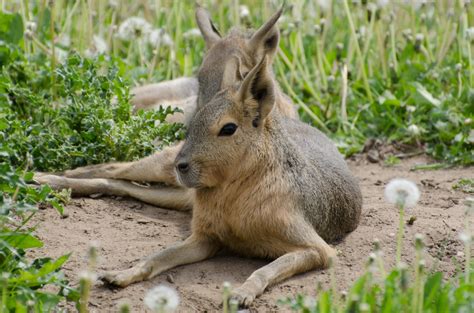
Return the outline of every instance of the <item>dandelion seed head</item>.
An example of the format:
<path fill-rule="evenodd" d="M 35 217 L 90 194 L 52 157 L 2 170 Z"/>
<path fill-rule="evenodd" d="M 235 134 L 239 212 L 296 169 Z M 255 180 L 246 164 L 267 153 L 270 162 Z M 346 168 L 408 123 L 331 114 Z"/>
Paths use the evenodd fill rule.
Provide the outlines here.
<path fill-rule="evenodd" d="M 385 197 L 388 202 L 392 204 L 399 205 L 403 205 L 403 207 L 414 207 L 418 201 L 420 196 L 419 190 L 415 183 L 405 179 L 394 179 L 389 182 L 385 188 Z"/>
<path fill-rule="evenodd" d="M 459 234 L 459 237 L 461 241 L 465 244 L 468 244 L 471 240 L 472 239 L 470 234 L 463 232 Z"/>
<path fill-rule="evenodd" d="M 150 32 L 147 39 L 148 39 L 148 43 L 153 47 L 166 46 L 171 46 L 173 45 L 173 41 L 169 35 L 163 29 L 159 28 L 160 29 L 155 29 Z"/>
<path fill-rule="evenodd" d="M 97 276 L 94 272 L 87 270 L 86 271 L 82 271 L 79 275 L 79 279 L 82 281 L 87 281 L 91 283 L 93 283 L 97 280 Z"/>
<path fill-rule="evenodd" d="M 119 5 L 117 0 L 109 0 L 108 2 L 108 6 L 111 8 L 115 9 L 118 8 Z"/>
<path fill-rule="evenodd" d="M 147 21 L 142 18 L 138 17 L 131 17 L 122 22 L 119 27 L 117 37 L 123 40 L 129 41 L 137 39 L 146 38 L 152 30 L 151 25 Z"/>
<path fill-rule="evenodd" d="M 193 28 L 183 33 L 183 37 L 188 39 L 192 38 L 196 38 L 201 36 L 201 32 L 197 28 Z"/>
<path fill-rule="evenodd" d="M 85 55 L 90 58 L 96 57 L 97 56 L 101 54 L 105 54 L 107 51 L 107 45 L 105 41 L 102 37 L 95 35 L 94 34 L 91 45 L 85 52 Z"/>
<path fill-rule="evenodd" d="M 373 13 L 377 11 L 378 7 L 376 3 L 373 3 L 371 2 L 367 4 L 367 10 Z"/>
<path fill-rule="evenodd" d="M 55 42 L 61 46 L 65 47 L 69 47 L 71 44 L 71 40 L 70 36 L 66 34 L 63 34 L 56 38 Z"/>
<path fill-rule="evenodd" d="M 28 30 L 29 30 L 34 33 L 37 29 L 37 24 L 33 21 L 28 21 L 25 26 L 27 31 Z"/>
<path fill-rule="evenodd" d="M 320 6 L 323 11 L 327 11 L 331 8 L 332 0 L 318 0 L 317 2 L 319 6 Z"/>
<path fill-rule="evenodd" d="M 409 127 L 407 129 L 408 133 L 414 136 L 416 136 L 420 135 L 421 132 L 419 127 L 417 125 L 411 124 L 413 125 L 409 125 Z"/>
<path fill-rule="evenodd" d="M 367 312 L 371 309 L 370 308 L 369 304 L 365 303 L 361 303 L 359 306 L 360 311 L 363 312 Z"/>
<path fill-rule="evenodd" d="M 473 40 L 474 42 L 474 27 L 470 27 L 465 30 L 465 34 L 467 39 L 472 42 Z"/>
<path fill-rule="evenodd" d="M 250 16 L 250 12 L 248 6 L 244 5 L 240 5 L 239 8 L 239 15 L 241 19 L 246 19 Z"/>
<path fill-rule="evenodd" d="M 151 31 L 148 36 L 148 42 L 151 46 L 156 47 L 161 45 L 162 39 L 162 35 L 164 32 L 164 30 L 162 29 L 155 29 Z"/>
<path fill-rule="evenodd" d="M 151 310 L 155 312 L 174 312 L 177 308 L 179 304 L 179 297 L 176 291 L 169 287 L 163 285 L 159 285 L 149 290 L 145 296 L 144 301 L 147 307 Z"/>
<path fill-rule="evenodd" d="M 381 9 L 389 5 L 390 1 L 388 0 L 378 0 L 377 2 L 377 6 L 380 10 Z"/>
<path fill-rule="evenodd" d="M 162 43 L 164 46 L 168 46 L 169 47 L 173 46 L 174 43 L 170 35 L 166 33 L 165 32 L 162 36 Z"/>
<path fill-rule="evenodd" d="M 405 4 L 410 5 L 416 10 L 418 10 L 422 8 L 422 7 L 428 3 L 428 0 L 404 0 Z"/>
<path fill-rule="evenodd" d="M 61 63 L 65 62 L 68 56 L 68 52 L 66 50 L 56 47 L 55 50 L 55 55 L 58 61 Z"/>

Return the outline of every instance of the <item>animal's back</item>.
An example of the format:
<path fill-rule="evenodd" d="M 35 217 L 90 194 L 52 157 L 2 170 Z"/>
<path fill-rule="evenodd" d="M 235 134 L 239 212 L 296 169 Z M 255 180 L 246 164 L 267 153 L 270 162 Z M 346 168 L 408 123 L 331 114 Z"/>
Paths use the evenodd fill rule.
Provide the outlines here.
<path fill-rule="evenodd" d="M 320 131 L 300 121 L 283 117 L 279 122 L 285 131 L 282 135 L 286 137 L 282 142 L 287 142 L 279 147 L 279 153 L 283 159 L 284 170 L 288 172 L 288 176 L 292 183 L 300 206 L 306 218 L 313 226 L 321 237 L 330 242 L 341 238 L 347 233 L 354 230 L 357 226 L 360 218 L 362 203 L 362 197 L 357 181 L 348 168 L 345 161 L 331 140 Z"/>

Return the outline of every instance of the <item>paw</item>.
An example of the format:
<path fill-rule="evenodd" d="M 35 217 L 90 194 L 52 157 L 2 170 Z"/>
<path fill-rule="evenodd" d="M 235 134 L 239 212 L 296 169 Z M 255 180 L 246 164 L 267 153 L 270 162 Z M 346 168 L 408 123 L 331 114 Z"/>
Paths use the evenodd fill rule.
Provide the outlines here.
<path fill-rule="evenodd" d="M 246 289 L 240 288 L 236 288 L 232 293 L 230 297 L 229 302 L 231 301 L 235 301 L 238 303 L 238 307 L 241 308 L 247 308 L 253 302 L 256 297 L 256 295 L 252 292 Z"/>
<path fill-rule="evenodd" d="M 99 279 L 108 285 L 116 286 L 121 287 L 125 287 L 135 282 L 143 280 L 142 276 L 133 268 L 121 271 L 107 271 L 99 275 Z"/>

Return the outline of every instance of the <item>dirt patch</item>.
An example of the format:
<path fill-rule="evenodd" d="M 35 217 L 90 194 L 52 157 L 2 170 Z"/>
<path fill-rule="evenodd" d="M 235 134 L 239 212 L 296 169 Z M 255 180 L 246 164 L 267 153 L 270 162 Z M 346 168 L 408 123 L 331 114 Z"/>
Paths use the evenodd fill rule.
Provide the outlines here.
<path fill-rule="evenodd" d="M 414 258 L 413 238 L 417 232 L 425 235 L 427 246 L 427 263 L 434 269 L 443 271 L 446 278 L 455 274 L 456 266 L 452 259 L 463 249 L 458 236 L 464 226 L 464 208 L 463 201 L 467 195 L 451 188 L 459 178 L 474 178 L 474 168 L 465 168 L 431 171 L 408 171 L 414 164 L 428 162 L 424 156 L 403 161 L 400 165 L 389 167 L 368 163 L 363 159 L 348 161 L 353 172 L 359 178 L 364 198 L 364 205 L 360 227 L 336 246 L 339 256 L 336 269 L 337 285 L 340 290 L 346 290 L 364 269 L 374 238 L 378 238 L 381 242 L 387 266 L 394 264 L 395 238 L 398 222 L 398 212 L 384 201 L 383 190 L 389 180 L 396 177 L 406 177 L 416 182 L 422 193 L 419 205 L 407 211 L 407 218 L 416 217 L 414 224 L 406 227 L 403 259 L 409 264 Z M 52 209 L 42 211 L 35 217 L 39 223 L 37 234 L 45 243 L 45 247 L 35 252 L 35 256 L 46 255 L 56 257 L 71 252 L 70 260 L 64 267 L 65 274 L 76 283 L 78 275 L 86 266 L 86 254 L 89 243 L 96 240 L 99 244 L 99 270 L 127 268 L 143 257 L 185 238 L 190 234 L 190 214 L 161 209 L 129 199 L 111 198 L 78 198 L 66 207 L 70 217 L 63 219 Z M 143 298 L 147 290 L 158 284 L 166 283 L 177 289 L 181 297 L 180 312 L 218 312 L 222 294 L 222 283 L 227 280 L 234 286 L 241 284 L 255 270 L 269 261 L 242 258 L 234 255 L 223 254 L 210 260 L 173 269 L 148 281 L 135 284 L 123 289 L 110 289 L 100 286 L 93 287 L 90 305 L 91 312 L 116 312 L 117 303 L 127 298 L 134 312 L 145 312 Z M 252 304 L 251 311 L 283 311 L 276 303 L 278 299 L 300 293 L 315 295 L 315 285 L 321 283 L 324 287 L 329 285 L 329 274 L 326 269 L 299 275 L 272 287 Z"/>

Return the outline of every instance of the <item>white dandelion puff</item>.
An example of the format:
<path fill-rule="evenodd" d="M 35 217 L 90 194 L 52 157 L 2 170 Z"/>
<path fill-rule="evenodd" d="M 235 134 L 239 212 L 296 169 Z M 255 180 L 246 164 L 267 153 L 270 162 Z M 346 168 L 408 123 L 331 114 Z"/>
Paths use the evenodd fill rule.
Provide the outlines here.
<path fill-rule="evenodd" d="M 470 242 L 471 241 L 471 237 L 468 233 L 462 232 L 464 233 L 460 233 L 459 237 L 462 242 L 466 244 Z"/>
<path fill-rule="evenodd" d="M 93 283 L 97 280 L 97 276 L 94 272 L 86 270 L 86 271 L 81 272 L 79 275 L 79 279 L 82 281 L 86 281 L 92 283 Z"/>
<path fill-rule="evenodd" d="M 101 54 L 105 54 L 107 51 L 107 45 L 105 41 L 102 37 L 95 35 L 94 34 L 93 39 L 91 45 L 85 52 L 85 55 L 90 58 L 96 57 L 97 56 Z"/>
<path fill-rule="evenodd" d="M 168 33 L 163 33 L 162 38 L 162 45 L 170 47 L 173 46 L 174 43 L 171 37 Z"/>
<path fill-rule="evenodd" d="M 147 39 L 149 44 L 153 47 L 166 46 L 171 46 L 173 45 L 173 41 L 169 35 L 164 30 L 160 28 L 161 29 L 155 29 L 150 32 Z"/>
<path fill-rule="evenodd" d="M 69 47 L 71 44 L 71 40 L 70 36 L 66 34 L 61 34 L 56 40 L 55 38 L 55 42 L 59 45 L 63 47 Z"/>
<path fill-rule="evenodd" d="M 412 6 L 415 10 L 419 10 L 420 8 L 428 3 L 428 0 L 404 0 L 405 4 L 408 4 Z"/>
<path fill-rule="evenodd" d="M 420 135 L 421 131 L 420 129 L 417 125 L 413 124 L 411 125 L 409 125 L 407 129 L 408 133 L 413 136 L 417 136 Z"/>
<path fill-rule="evenodd" d="M 380 10 L 381 9 L 389 5 L 390 1 L 388 0 L 378 0 L 377 2 L 377 6 Z"/>
<path fill-rule="evenodd" d="M 114 9 L 118 8 L 119 4 L 117 0 L 109 0 L 108 3 L 109 7 Z"/>
<path fill-rule="evenodd" d="M 319 6 L 320 6 L 323 11 L 327 11 L 331 8 L 332 0 L 318 0 L 317 2 Z"/>
<path fill-rule="evenodd" d="M 367 4 L 367 10 L 370 12 L 374 13 L 376 12 L 378 8 L 377 4 L 371 2 Z"/>
<path fill-rule="evenodd" d="M 60 48 L 59 47 L 55 47 L 55 56 L 57 60 L 61 63 L 65 62 L 68 56 L 68 52 L 67 51 Z"/>
<path fill-rule="evenodd" d="M 244 5 L 240 5 L 239 10 L 239 15 L 241 19 L 245 19 L 249 17 L 250 16 L 250 12 L 248 6 Z"/>
<path fill-rule="evenodd" d="M 419 190 L 415 183 L 405 179 L 392 179 L 387 185 L 385 189 L 385 197 L 388 202 L 392 204 L 401 205 L 405 207 L 414 207 L 418 201 L 420 196 Z"/>
<path fill-rule="evenodd" d="M 465 30 L 465 32 L 466 38 L 470 41 L 474 41 L 474 27 L 470 27 Z"/>
<path fill-rule="evenodd" d="M 201 36 L 201 32 L 197 28 L 193 28 L 183 33 L 183 37 L 187 39 L 200 37 Z"/>
<path fill-rule="evenodd" d="M 121 39 L 126 41 L 130 41 L 136 39 L 146 38 L 152 30 L 151 25 L 147 21 L 142 18 L 138 17 L 131 17 L 122 22 L 119 27 L 117 36 Z"/>
<path fill-rule="evenodd" d="M 369 304 L 365 303 L 361 303 L 359 306 L 359 310 L 362 312 L 368 312 L 370 311 L 370 307 Z"/>
<path fill-rule="evenodd" d="M 27 30 L 28 30 L 34 33 L 37 29 L 37 24 L 33 21 L 28 21 L 25 26 Z"/>
<path fill-rule="evenodd" d="M 250 16 L 250 12 L 249 7 L 245 5 L 241 5 L 239 8 L 239 15 L 241 19 L 245 19 L 249 17 Z"/>
<path fill-rule="evenodd" d="M 149 290 L 144 299 L 144 301 L 147 307 L 154 312 L 174 312 L 177 308 L 179 304 L 179 297 L 176 291 L 169 287 L 163 285 L 159 285 Z"/>
<path fill-rule="evenodd" d="M 148 36 L 148 42 L 151 46 L 156 47 L 161 45 L 162 39 L 162 33 L 165 31 L 162 29 L 155 29 L 151 31 Z"/>

